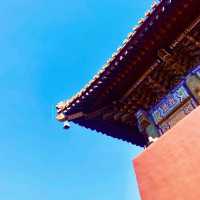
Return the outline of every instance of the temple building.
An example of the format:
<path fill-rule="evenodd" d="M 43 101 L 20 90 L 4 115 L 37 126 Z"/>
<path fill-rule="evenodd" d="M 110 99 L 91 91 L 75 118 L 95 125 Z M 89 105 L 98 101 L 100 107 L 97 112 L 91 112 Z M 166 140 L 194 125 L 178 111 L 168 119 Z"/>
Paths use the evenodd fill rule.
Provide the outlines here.
<path fill-rule="evenodd" d="M 142 147 L 146 147 L 172 127 L 186 115 L 196 108 L 200 101 L 200 68 L 198 68 L 200 61 L 200 0 L 163 0 L 158 3 L 154 3 L 145 16 L 127 37 L 122 44 L 103 67 L 85 87 L 73 97 L 69 100 L 58 103 L 57 108 L 57 119 L 65 123 L 65 127 L 68 127 L 68 122 L 73 122 L 87 128 L 100 132 L 109 136 L 123 140 Z"/>
<path fill-rule="evenodd" d="M 73 122 L 82 126 L 110 136 L 145 148 L 145 149 L 138 157 L 134 159 L 134 166 L 142 200 L 170 200 L 168 199 L 194 200 L 199 199 L 200 193 L 199 187 L 200 177 L 200 172 L 199 168 L 200 160 L 200 125 L 199 121 L 200 115 L 200 66 L 200 0 L 162 0 L 158 3 L 154 3 L 151 8 L 129 34 L 122 44 L 106 63 L 103 67 L 85 87 L 73 97 L 67 101 L 63 101 L 57 104 L 57 120 L 63 122 L 65 128 L 69 128 L 69 122 Z"/>

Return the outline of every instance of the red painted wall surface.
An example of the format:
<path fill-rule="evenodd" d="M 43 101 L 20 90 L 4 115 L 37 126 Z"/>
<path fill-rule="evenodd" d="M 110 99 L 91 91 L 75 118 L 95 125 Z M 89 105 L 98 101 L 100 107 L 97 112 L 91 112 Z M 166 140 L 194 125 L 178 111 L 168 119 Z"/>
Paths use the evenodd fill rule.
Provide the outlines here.
<path fill-rule="evenodd" d="M 200 199 L 200 106 L 179 122 L 156 142 L 150 146 L 133 161 L 140 191 L 141 196 L 142 200 L 196 200 Z"/>

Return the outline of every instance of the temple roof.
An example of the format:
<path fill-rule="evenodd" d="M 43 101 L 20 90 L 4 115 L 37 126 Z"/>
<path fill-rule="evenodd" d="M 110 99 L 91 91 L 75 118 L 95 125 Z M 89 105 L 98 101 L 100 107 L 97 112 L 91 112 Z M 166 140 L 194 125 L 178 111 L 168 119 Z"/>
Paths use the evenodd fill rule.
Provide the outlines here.
<path fill-rule="evenodd" d="M 192 32 L 199 23 L 198 17 L 200 12 L 200 4 L 199 0 L 162 0 L 159 4 L 154 3 L 151 8 L 129 34 L 122 44 L 101 69 L 85 87 L 73 97 L 69 100 L 58 103 L 57 108 L 57 119 L 60 121 L 72 121 L 80 125 L 106 134 L 115 138 L 121 139 L 143 147 L 145 144 L 145 139 L 138 131 L 134 117 L 134 113 L 141 107 L 147 109 L 154 104 L 174 86 L 180 81 L 180 77 L 184 75 L 190 66 L 199 62 L 189 55 L 185 56 L 192 61 L 180 67 L 175 61 L 180 59 L 177 56 L 180 51 L 185 52 L 190 48 L 191 44 L 198 47 L 192 40 L 195 33 Z M 167 76 L 163 78 L 168 82 L 173 77 L 174 81 L 164 87 L 157 77 L 162 74 Z M 186 40 L 189 41 L 189 37 L 186 37 L 186 32 L 191 38 L 187 46 L 184 46 Z M 143 89 L 148 92 L 145 97 L 142 98 Z M 171 73 L 173 70 L 173 65 L 178 73 Z M 149 98 L 148 103 L 146 97 L 148 96 Z M 153 85 L 152 88 L 148 85 Z"/>

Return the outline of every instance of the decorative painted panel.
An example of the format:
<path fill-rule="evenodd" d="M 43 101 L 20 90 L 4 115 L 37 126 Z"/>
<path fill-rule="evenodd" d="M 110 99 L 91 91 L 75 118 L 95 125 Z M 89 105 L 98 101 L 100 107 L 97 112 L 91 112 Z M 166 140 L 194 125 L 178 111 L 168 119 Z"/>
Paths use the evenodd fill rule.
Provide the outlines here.
<path fill-rule="evenodd" d="M 158 124 L 163 120 L 176 108 L 190 96 L 187 91 L 185 87 L 181 84 L 170 93 L 166 96 L 152 109 L 151 109 L 150 113 L 155 123 Z"/>
<path fill-rule="evenodd" d="M 173 127 L 176 123 L 182 119 L 187 115 L 193 110 L 194 110 L 197 105 L 196 104 L 195 102 L 192 98 L 189 100 L 183 105 L 174 113 L 166 120 L 159 125 L 160 133 L 161 134 L 162 134 L 168 130 L 169 129 Z"/>

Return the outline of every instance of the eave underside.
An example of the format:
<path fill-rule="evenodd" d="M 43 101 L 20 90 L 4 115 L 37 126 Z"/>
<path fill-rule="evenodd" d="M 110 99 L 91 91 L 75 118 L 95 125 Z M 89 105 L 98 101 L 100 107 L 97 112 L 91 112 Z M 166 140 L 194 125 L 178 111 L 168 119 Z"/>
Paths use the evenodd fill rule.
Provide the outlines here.
<path fill-rule="evenodd" d="M 145 38 L 141 41 L 134 41 L 132 48 L 126 58 L 122 59 L 119 67 L 113 71 L 107 71 L 107 75 L 104 78 L 103 83 L 97 88 L 96 92 L 90 95 L 88 90 L 88 95 L 80 96 L 79 102 L 72 108 L 64 111 L 66 116 L 82 111 L 85 115 L 81 119 L 70 120 L 80 125 L 106 134 L 113 137 L 127 141 L 140 146 L 144 146 L 146 142 L 144 137 L 138 133 L 134 114 L 139 108 L 148 109 L 154 105 L 176 85 L 180 82 L 190 69 L 200 63 L 200 21 L 198 16 L 200 12 L 200 1 L 188 1 L 174 1 L 167 13 L 161 16 L 152 29 L 148 30 L 149 32 Z"/>

